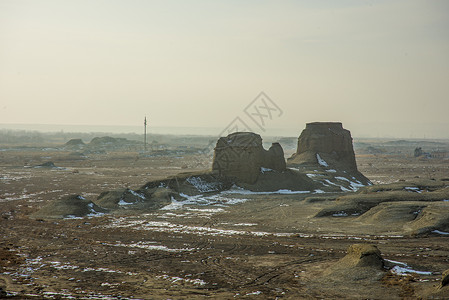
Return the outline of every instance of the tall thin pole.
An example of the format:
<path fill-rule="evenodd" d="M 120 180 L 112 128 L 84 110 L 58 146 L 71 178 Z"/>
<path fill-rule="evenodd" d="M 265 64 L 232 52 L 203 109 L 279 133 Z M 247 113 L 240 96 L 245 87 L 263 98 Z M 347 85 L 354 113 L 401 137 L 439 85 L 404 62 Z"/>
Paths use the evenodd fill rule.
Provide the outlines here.
<path fill-rule="evenodd" d="M 146 132 L 147 120 L 145 115 L 144 124 L 144 152 L 148 151 L 147 150 L 147 144 L 146 139 L 147 135 Z"/>

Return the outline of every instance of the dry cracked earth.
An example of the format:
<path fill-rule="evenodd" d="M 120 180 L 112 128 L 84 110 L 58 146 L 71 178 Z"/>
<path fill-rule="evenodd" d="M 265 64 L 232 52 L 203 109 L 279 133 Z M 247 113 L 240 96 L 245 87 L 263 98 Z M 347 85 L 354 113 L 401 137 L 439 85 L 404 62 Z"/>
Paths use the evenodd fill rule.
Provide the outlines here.
<path fill-rule="evenodd" d="M 356 217 L 313 218 L 322 208 L 332 205 L 331 201 L 305 203 L 306 194 L 275 194 L 229 193 L 211 197 L 200 197 L 184 203 L 175 203 L 161 210 L 139 214 L 125 211 L 119 214 L 106 214 L 92 217 L 52 220 L 34 219 L 29 216 L 50 201 L 72 194 L 79 194 L 92 201 L 103 191 L 124 187 L 137 188 L 149 180 L 160 179 L 186 170 L 193 171 L 210 168 L 210 158 L 189 155 L 155 157 L 138 155 L 131 152 L 117 152 L 94 154 L 83 157 L 73 157 L 68 151 L 20 149 L 0 152 L 0 277 L 1 297 L 16 299 L 193 299 L 198 298 L 241 299 L 388 299 L 449 298 L 449 294 L 435 292 L 441 281 L 442 273 L 449 268 L 449 241 L 444 232 L 415 236 L 401 233 L 397 228 L 378 228 L 374 225 L 361 227 L 354 221 Z M 357 155 L 358 169 L 375 183 L 388 183 L 419 178 L 443 178 L 449 175 L 449 160 L 421 159 L 397 155 Z M 357 274 L 337 276 L 327 271 L 345 255 L 348 247 L 355 243 L 369 243 L 377 246 L 383 258 L 395 267 L 385 271 L 381 279 L 365 277 Z M 58 168 L 38 168 L 30 167 L 51 160 Z"/>

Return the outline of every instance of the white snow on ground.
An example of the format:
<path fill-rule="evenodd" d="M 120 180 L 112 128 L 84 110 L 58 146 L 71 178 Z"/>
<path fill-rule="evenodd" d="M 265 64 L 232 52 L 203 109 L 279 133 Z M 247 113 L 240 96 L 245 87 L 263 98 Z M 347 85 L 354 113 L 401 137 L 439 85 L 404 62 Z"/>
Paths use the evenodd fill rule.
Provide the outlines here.
<path fill-rule="evenodd" d="M 310 191 L 294 191 L 286 189 L 281 189 L 277 191 L 267 192 L 256 192 L 248 190 L 235 186 L 234 186 L 229 190 L 224 191 L 220 194 L 224 195 L 229 194 L 234 194 L 253 195 L 257 195 L 276 194 L 299 194 L 310 193 Z"/>
<path fill-rule="evenodd" d="M 347 217 L 348 215 L 346 212 L 343 211 L 333 214 L 334 217 Z"/>
<path fill-rule="evenodd" d="M 179 194 L 186 199 L 184 200 L 177 200 L 172 197 L 172 203 L 168 205 L 160 209 L 162 210 L 175 210 L 182 209 L 184 205 L 200 205 L 204 206 L 215 205 L 223 206 L 246 202 L 248 199 L 238 198 L 224 197 L 223 192 L 215 195 L 207 196 L 199 195 L 191 196 L 181 193 Z M 192 211 L 203 212 L 207 212 L 206 210 L 202 209 L 188 209 Z M 215 209 L 214 213 L 215 212 L 219 212 L 223 210 L 222 209 Z M 213 212 L 210 208 L 208 212 Z"/>
<path fill-rule="evenodd" d="M 332 173 L 336 173 L 337 171 L 334 169 L 329 169 L 325 171 Z"/>
<path fill-rule="evenodd" d="M 133 195 L 142 199 L 143 200 L 145 200 L 146 199 L 144 195 L 138 193 L 132 190 L 129 190 L 129 192 Z"/>
<path fill-rule="evenodd" d="M 316 178 L 314 177 L 324 176 L 322 174 L 318 174 L 308 173 L 305 175 L 312 179 Z"/>
<path fill-rule="evenodd" d="M 327 167 L 329 166 L 326 161 L 322 159 L 318 153 L 317 152 L 316 157 L 317 159 L 319 164 L 322 166 Z"/>
<path fill-rule="evenodd" d="M 155 241 L 148 241 L 146 242 L 142 241 L 138 241 L 140 242 L 129 244 L 125 244 L 118 242 L 116 243 L 118 244 L 107 244 L 105 245 L 120 247 L 126 247 L 143 249 L 152 250 L 156 250 L 170 252 L 177 252 L 190 251 L 195 250 L 195 248 L 191 248 L 173 249 L 163 245 L 154 245 Z"/>
<path fill-rule="evenodd" d="M 84 217 L 77 217 L 74 215 L 67 215 L 63 218 L 66 219 L 81 219 Z"/>
<path fill-rule="evenodd" d="M 213 213 L 222 212 L 225 210 L 222 208 L 207 208 L 201 209 L 191 208 L 187 208 L 188 211 L 204 213 Z"/>
<path fill-rule="evenodd" d="M 445 232 L 437 230 L 434 230 L 431 232 L 443 235 L 449 235 L 449 232 Z"/>
<path fill-rule="evenodd" d="M 405 187 L 404 189 L 408 191 L 420 193 L 423 192 L 417 187 Z"/>
<path fill-rule="evenodd" d="M 403 266 L 407 266 L 407 264 L 402 262 L 392 260 L 386 259 L 384 259 L 384 260 L 394 264 Z"/>
<path fill-rule="evenodd" d="M 163 274 L 165 275 L 160 275 L 155 277 L 170 281 L 173 283 L 188 283 L 201 286 L 206 285 L 206 284 L 207 283 L 200 279 L 193 279 L 187 278 L 175 277 L 167 275 Z"/>
<path fill-rule="evenodd" d="M 200 226 L 190 226 L 158 221 L 136 220 L 132 220 L 122 217 L 113 220 L 111 224 L 103 227 L 108 228 L 131 228 L 137 230 L 144 230 L 158 232 L 165 232 L 183 234 L 191 234 L 211 236 L 224 236 L 241 235 L 264 236 L 289 236 L 296 235 L 293 233 L 274 233 L 254 231 L 247 231 L 222 229 Z"/>
<path fill-rule="evenodd" d="M 260 169 L 261 173 L 263 173 L 273 171 L 272 169 L 261 167 L 261 171 Z"/>
<path fill-rule="evenodd" d="M 394 274 L 401 275 L 406 275 L 410 273 L 413 273 L 423 275 L 432 275 L 432 272 L 420 271 L 415 270 L 405 267 L 396 266 L 391 270 Z"/>
<path fill-rule="evenodd" d="M 248 199 L 242 198 L 235 198 L 234 195 L 258 195 L 279 194 L 283 195 L 292 194 L 301 194 L 310 193 L 310 191 L 294 191 L 286 189 L 281 189 L 277 191 L 271 192 L 255 192 L 251 191 L 235 186 L 233 186 L 230 190 L 222 191 L 221 193 L 209 196 L 199 195 L 191 196 L 181 193 L 179 194 L 186 199 L 179 201 L 172 197 L 171 199 L 172 203 L 160 209 L 163 210 L 175 210 L 182 209 L 186 205 L 195 205 L 210 206 L 208 205 L 223 206 L 232 205 L 248 201 Z M 188 209 L 192 211 L 207 212 L 206 210 L 195 209 Z M 215 209 L 215 211 L 209 209 L 208 212 L 221 212 L 221 209 Z"/>
<path fill-rule="evenodd" d="M 85 216 L 89 217 L 93 217 L 102 216 L 106 213 L 98 212 L 94 209 L 94 203 L 89 203 L 88 205 L 90 212 L 90 213 Z M 78 196 L 84 200 L 86 199 L 81 196 Z"/>
<path fill-rule="evenodd" d="M 219 183 L 211 182 L 207 182 L 203 180 L 199 177 L 190 177 L 185 180 L 195 187 L 198 191 L 203 193 L 206 192 L 218 191 L 221 187 L 221 184 Z"/>
<path fill-rule="evenodd" d="M 362 184 L 357 180 L 353 181 L 352 181 L 344 177 L 339 176 L 334 178 L 349 182 L 350 186 L 350 187 L 353 191 L 357 191 L 360 188 L 366 186 Z"/>
<path fill-rule="evenodd" d="M 117 204 L 121 206 L 131 205 L 135 203 L 129 202 L 127 202 L 122 199 L 120 199 L 120 200 Z"/>
<path fill-rule="evenodd" d="M 391 270 L 394 274 L 401 275 L 406 275 L 410 273 L 418 274 L 423 275 L 432 275 L 432 272 L 423 271 L 419 271 L 411 269 L 407 264 L 402 262 L 386 259 L 384 260 L 387 261 L 391 263 L 396 265 Z"/>
<path fill-rule="evenodd" d="M 246 296 L 251 295 L 259 295 L 263 293 L 260 291 L 254 291 L 256 292 L 247 293 Z"/>
<path fill-rule="evenodd" d="M 344 192 L 350 192 L 352 191 L 342 186 L 340 186 L 340 189 Z"/>
<path fill-rule="evenodd" d="M 323 180 L 328 184 L 323 183 L 323 185 L 327 186 L 332 185 L 337 186 L 341 187 L 340 186 L 332 182 L 328 179 Z"/>
<path fill-rule="evenodd" d="M 31 193 L 27 194 L 26 192 L 23 194 L 7 193 L 3 194 L 2 198 L 0 198 L 0 202 L 4 202 L 11 201 L 19 200 L 30 199 L 36 197 L 36 196 L 48 193 L 47 191 L 41 191 L 43 192 Z M 33 202 L 35 201 L 31 201 L 29 202 Z"/>

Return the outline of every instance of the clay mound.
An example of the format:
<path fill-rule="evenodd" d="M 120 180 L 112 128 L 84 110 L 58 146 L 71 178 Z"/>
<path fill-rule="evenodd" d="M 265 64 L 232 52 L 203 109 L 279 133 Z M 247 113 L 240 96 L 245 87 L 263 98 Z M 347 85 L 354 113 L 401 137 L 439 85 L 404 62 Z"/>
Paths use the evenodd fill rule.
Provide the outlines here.
<path fill-rule="evenodd" d="M 336 281 L 341 280 L 348 280 L 355 281 L 364 280 L 375 281 L 380 280 L 385 273 L 385 263 L 378 248 L 374 245 L 366 244 L 354 244 L 348 247 L 346 256 L 341 259 L 334 265 L 329 268 L 325 271 L 325 275 L 331 277 L 335 278 Z"/>
<path fill-rule="evenodd" d="M 289 164 L 304 165 L 308 165 L 328 167 L 353 171 L 357 171 L 357 167 L 353 148 L 352 139 L 350 132 L 342 127 L 342 123 L 338 122 L 315 122 L 313 123 L 307 123 L 305 128 L 302 132 L 298 139 L 298 143 L 297 152 L 288 160 Z"/>
<path fill-rule="evenodd" d="M 91 201 L 86 199 L 79 195 L 70 195 L 57 200 L 52 202 L 46 205 L 37 212 L 31 215 L 34 218 L 52 219 L 81 217 L 92 216 L 100 215 L 108 211 L 98 206 Z"/>
<path fill-rule="evenodd" d="M 251 184 L 256 182 L 261 172 L 262 168 L 270 169 L 278 171 L 284 171 L 286 167 L 283 150 L 279 143 L 273 143 L 268 151 L 263 148 L 262 143 L 262 138 L 257 134 L 249 132 L 238 132 L 230 134 L 226 137 L 221 137 L 217 142 L 215 149 L 212 168 L 213 173 L 219 175 L 217 176 L 232 178 L 239 182 Z"/>
<path fill-rule="evenodd" d="M 405 225 L 404 228 L 409 231 L 413 235 L 420 235 L 427 234 L 431 233 L 445 236 L 449 235 L 449 203 L 445 201 L 446 202 L 436 202 L 431 204 L 424 208 L 417 218 L 413 221 Z"/>
<path fill-rule="evenodd" d="M 404 190 L 379 192 L 366 194 L 363 190 L 358 193 L 345 195 L 338 198 L 333 206 L 325 208 L 316 214 L 315 217 L 336 216 L 340 216 L 361 215 L 380 204 L 386 202 L 402 202 L 406 201 L 429 202 L 442 202 L 449 207 L 449 203 L 442 201 L 448 199 L 449 199 L 449 190 L 447 187 L 430 192 L 423 192 L 421 193 L 415 192 L 416 186 L 413 186 L 411 183 L 407 185 L 412 188 L 412 192 Z M 425 204 L 419 203 L 415 205 L 430 205 L 430 203 Z"/>
<path fill-rule="evenodd" d="M 359 221 L 370 224 L 382 224 L 386 225 L 393 226 L 397 223 L 401 228 L 404 223 L 414 221 L 428 204 L 424 202 L 411 202 L 408 201 L 404 202 L 388 202 L 382 203 L 372 208 L 361 216 L 356 219 Z"/>
<path fill-rule="evenodd" d="M 420 179 L 418 180 L 403 181 L 387 184 L 381 184 L 369 186 L 364 187 L 360 189 L 360 193 L 373 193 L 389 191 L 403 191 L 414 192 L 419 193 L 425 191 L 435 191 L 445 187 L 449 184 L 442 180 L 432 180 Z"/>
<path fill-rule="evenodd" d="M 81 140 L 83 139 L 72 139 L 65 143 L 65 146 L 72 146 L 70 147 L 76 146 L 74 147 L 79 146 L 83 146 L 86 144 Z"/>
<path fill-rule="evenodd" d="M 178 195 L 169 189 L 163 188 L 156 188 L 152 190 L 146 190 L 148 189 L 134 191 L 127 188 L 111 191 L 107 191 L 100 194 L 95 202 L 99 206 L 112 210 L 126 209 L 153 210 L 160 208 L 171 203 L 171 197 L 178 197 Z"/>
<path fill-rule="evenodd" d="M 314 217 L 327 217 L 332 216 L 337 217 L 358 216 L 366 212 L 377 205 L 383 201 L 380 199 L 374 199 L 373 197 L 357 198 L 349 198 L 349 199 L 343 196 L 336 199 L 336 203 L 319 211 Z M 357 194 L 358 197 L 362 195 Z"/>

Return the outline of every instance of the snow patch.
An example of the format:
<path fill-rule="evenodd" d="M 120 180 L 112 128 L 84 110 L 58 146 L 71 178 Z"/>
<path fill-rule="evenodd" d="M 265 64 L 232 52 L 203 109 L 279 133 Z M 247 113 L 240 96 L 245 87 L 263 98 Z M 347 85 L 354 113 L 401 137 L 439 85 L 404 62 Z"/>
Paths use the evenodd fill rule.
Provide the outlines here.
<path fill-rule="evenodd" d="M 333 214 L 334 217 L 347 217 L 348 215 L 346 212 L 343 211 Z"/>
<path fill-rule="evenodd" d="M 274 171 L 272 169 L 261 167 L 260 172 L 261 170 L 261 173 L 269 172 Z"/>
<path fill-rule="evenodd" d="M 222 185 L 218 182 L 207 182 L 202 179 L 199 177 L 190 177 L 185 180 L 188 182 L 192 185 L 200 192 L 205 193 L 203 192 L 208 192 L 219 191 L 222 187 Z"/>
<path fill-rule="evenodd" d="M 445 232 L 437 230 L 434 230 L 431 232 L 443 235 L 449 235 L 449 232 Z"/>
<path fill-rule="evenodd" d="M 329 166 L 326 161 L 322 159 L 318 153 L 317 152 L 316 156 L 318 163 L 322 166 L 327 167 Z"/>
<path fill-rule="evenodd" d="M 241 235 L 264 236 L 292 236 L 296 234 L 292 233 L 274 233 L 255 231 L 248 231 L 215 228 L 200 226 L 192 226 L 170 223 L 171 222 L 155 221 L 147 221 L 146 219 L 140 220 L 131 220 L 121 217 L 116 219 L 110 224 L 102 227 L 107 228 L 131 228 L 135 230 L 144 230 L 156 232 L 164 232 L 182 234 L 192 234 L 204 236 L 232 236 L 236 235 L 243 236 Z"/>
<path fill-rule="evenodd" d="M 344 177 L 338 176 L 337 175 L 336 179 L 346 181 L 349 183 L 350 187 L 353 191 L 357 191 L 359 188 L 364 187 L 364 185 L 360 183 L 360 182 L 356 180 L 357 182 L 352 181 Z M 343 188 L 342 189 L 343 191 Z"/>
<path fill-rule="evenodd" d="M 156 276 L 156 278 L 159 278 L 170 281 L 173 283 L 181 282 L 186 283 L 188 283 L 201 286 L 206 285 L 206 282 L 200 279 L 192 279 L 179 277 L 166 275 L 165 274 L 163 275 Z"/>
<path fill-rule="evenodd" d="M 310 193 L 310 191 L 294 191 L 286 189 L 281 189 L 277 191 L 267 192 L 256 192 L 248 190 L 235 186 L 232 189 L 225 191 L 222 192 L 222 194 L 235 194 L 254 195 L 258 195 L 277 194 L 297 194 Z"/>
<path fill-rule="evenodd" d="M 142 241 L 138 241 L 140 242 L 129 244 L 118 243 L 116 244 L 107 244 L 107 245 L 119 247 L 127 247 L 143 249 L 152 250 L 156 250 L 170 252 L 176 252 L 191 251 L 196 249 L 194 248 L 184 248 L 178 249 L 168 248 L 167 246 L 161 245 L 155 245 L 153 244 L 157 242 L 151 241 L 144 242 Z"/>
<path fill-rule="evenodd" d="M 133 195 L 142 199 L 143 200 L 145 200 L 146 199 L 144 195 L 142 194 L 140 194 L 134 191 L 129 189 L 129 192 Z"/>
<path fill-rule="evenodd" d="M 392 273 L 399 275 L 408 275 L 409 273 L 413 273 L 423 275 L 432 275 L 432 272 L 420 271 L 414 270 L 410 268 L 406 267 L 396 266 L 391 269 Z"/>
<path fill-rule="evenodd" d="M 129 202 L 127 202 L 122 199 L 120 199 L 120 200 L 117 204 L 121 206 L 131 205 L 135 203 Z"/>

